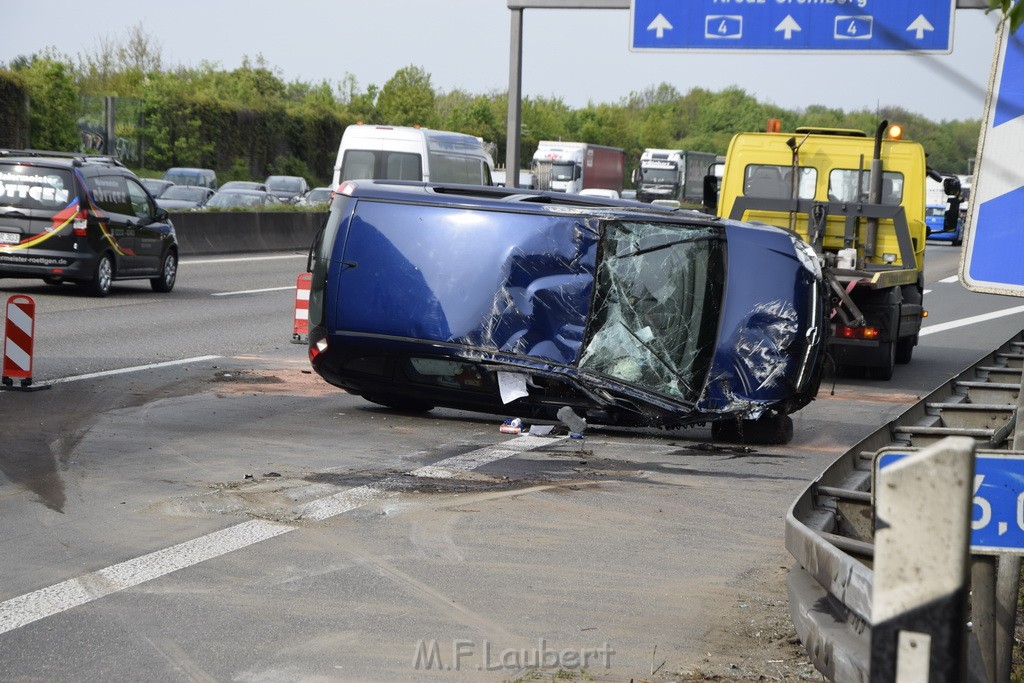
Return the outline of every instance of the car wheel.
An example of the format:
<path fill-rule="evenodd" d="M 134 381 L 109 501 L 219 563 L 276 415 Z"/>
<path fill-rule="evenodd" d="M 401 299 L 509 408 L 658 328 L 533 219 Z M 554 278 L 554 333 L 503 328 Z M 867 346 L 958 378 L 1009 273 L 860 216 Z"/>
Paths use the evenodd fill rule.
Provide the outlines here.
<path fill-rule="evenodd" d="M 46 276 L 42 278 L 45 284 L 50 285 L 59 285 L 63 284 L 64 280 L 61 276 Z"/>
<path fill-rule="evenodd" d="M 435 406 L 423 401 L 396 396 L 382 395 L 364 395 L 363 398 L 369 402 L 403 412 L 410 412 L 419 413 L 431 411 Z"/>
<path fill-rule="evenodd" d="M 712 422 L 712 438 L 717 441 L 747 444 L 772 445 L 785 445 L 793 439 L 794 430 L 792 418 L 788 414 L 774 413 L 769 413 L 756 420 L 740 420 L 730 419 Z"/>
<path fill-rule="evenodd" d="M 113 278 L 113 264 L 109 254 L 102 254 L 99 259 L 95 267 L 92 280 L 84 283 L 87 292 L 91 295 L 97 297 L 106 297 L 110 291 Z"/>
<path fill-rule="evenodd" d="M 176 276 L 178 263 L 176 251 L 170 249 L 165 255 L 163 259 L 160 275 L 150 280 L 151 286 L 155 292 L 166 293 L 172 291 L 176 281 Z"/>

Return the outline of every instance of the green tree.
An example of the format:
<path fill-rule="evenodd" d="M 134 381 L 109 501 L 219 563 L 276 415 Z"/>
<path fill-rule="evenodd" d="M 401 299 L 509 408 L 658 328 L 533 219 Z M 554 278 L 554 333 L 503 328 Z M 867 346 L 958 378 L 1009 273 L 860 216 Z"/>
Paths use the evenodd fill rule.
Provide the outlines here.
<path fill-rule="evenodd" d="M 140 98 L 142 94 L 142 86 L 147 76 L 159 72 L 163 66 L 160 43 L 144 30 L 139 23 L 129 28 L 124 38 L 118 39 L 107 36 L 97 39 L 95 50 L 78 56 L 78 82 L 82 95 L 107 96 Z"/>
<path fill-rule="evenodd" d="M 209 98 L 202 93 L 195 92 L 192 87 L 196 73 L 179 67 L 178 71 L 159 74 L 148 80 L 143 90 L 143 105 L 147 123 L 147 165 L 157 168 L 166 168 L 174 166 L 203 166 L 214 157 L 213 143 L 203 137 L 202 102 L 210 102 Z"/>
<path fill-rule="evenodd" d="M 79 97 L 73 72 L 68 59 L 50 50 L 17 63 L 15 71 L 26 84 L 30 100 L 30 143 L 32 147 L 62 151 L 77 151 L 82 141 L 76 125 L 79 108 Z"/>
<path fill-rule="evenodd" d="M 1005 19 L 1010 22 L 1011 31 L 1016 32 L 1024 21 L 1024 0 L 988 0 L 990 9 L 986 11 L 1000 11 Z"/>
<path fill-rule="evenodd" d="M 411 65 L 398 70 L 395 74 L 382 88 L 377 98 L 375 122 L 392 125 L 419 125 L 425 127 L 435 127 L 435 106 L 436 94 L 431 83 L 431 76 L 420 67 Z"/>

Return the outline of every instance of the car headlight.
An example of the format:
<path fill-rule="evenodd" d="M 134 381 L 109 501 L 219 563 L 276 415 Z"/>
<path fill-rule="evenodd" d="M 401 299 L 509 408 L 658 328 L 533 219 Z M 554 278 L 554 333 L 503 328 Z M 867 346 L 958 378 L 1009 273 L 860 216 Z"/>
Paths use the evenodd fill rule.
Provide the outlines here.
<path fill-rule="evenodd" d="M 821 262 L 819 256 L 810 244 L 797 237 L 791 237 L 795 252 L 802 265 L 818 279 L 822 278 Z"/>

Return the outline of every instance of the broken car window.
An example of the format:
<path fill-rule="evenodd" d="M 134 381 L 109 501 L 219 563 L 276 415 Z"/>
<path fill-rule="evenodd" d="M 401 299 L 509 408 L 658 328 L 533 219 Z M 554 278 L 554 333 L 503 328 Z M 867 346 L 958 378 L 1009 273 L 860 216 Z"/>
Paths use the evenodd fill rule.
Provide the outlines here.
<path fill-rule="evenodd" d="M 581 368 L 687 401 L 697 400 L 713 355 L 725 280 L 725 240 L 718 228 L 655 223 L 610 222 L 606 225 L 595 285 L 595 302 L 580 363 Z"/>

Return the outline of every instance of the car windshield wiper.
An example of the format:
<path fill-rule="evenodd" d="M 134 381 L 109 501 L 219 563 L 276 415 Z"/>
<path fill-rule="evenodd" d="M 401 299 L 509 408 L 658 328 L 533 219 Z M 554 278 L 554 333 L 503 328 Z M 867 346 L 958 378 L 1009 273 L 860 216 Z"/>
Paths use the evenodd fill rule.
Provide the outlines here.
<path fill-rule="evenodd" d="M 685 243 L 694 243 L 709 240 L 716 240 L 721 239 L 717 236 L 707 235 L 700 235 L 695 237 L 688 237 L 670 242 L 649 247 L 636 249 L 636 250 L 622 254 L 616 255 L 616 258 L 628 258 L 642 255 L 658 251 Z"/>

